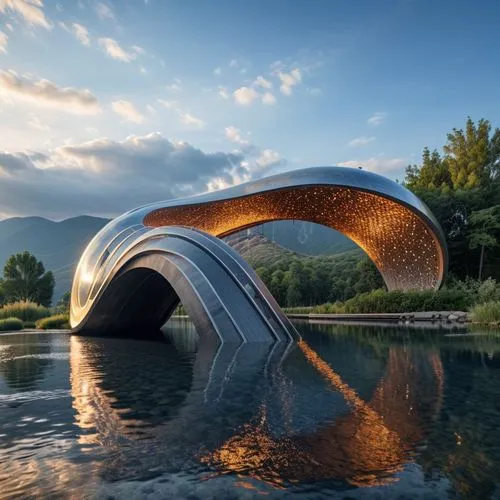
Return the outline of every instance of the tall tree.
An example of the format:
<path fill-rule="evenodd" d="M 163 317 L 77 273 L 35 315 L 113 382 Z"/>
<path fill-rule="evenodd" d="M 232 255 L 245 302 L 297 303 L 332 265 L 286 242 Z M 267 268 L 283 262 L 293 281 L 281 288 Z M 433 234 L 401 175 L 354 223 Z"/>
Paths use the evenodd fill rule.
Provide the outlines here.
<path fill-rule="evenodd" d="M 448 142 L 443 148 L 454 189 L 469 189 L 477 187 L 486 187 L 498 174 L 500 155 L 500 130 L 497 128 L 490 139 L 491 126 L 488 120 L 480 119 L 476 125 L 472 119 L 468 117 L 465 130 L 454 128 L 452 133 L 448 134 Z"/>
<path fill-rule="evenodd" d="M 416 165 L 409 165 L 406 170 L 405 184 L 409 189 L 416 190 L 431 190 L 440 189 L 445 190 L 452 187 L 451 177 L 446 160 L 442 158 L 437 150 L 430 151 L 429 148 L 425 147 L 422 156 L 422 164 L 420 167 Z"/>
<path fill-rule="evenodd" d="M 42 262 L 38 261 L 35 256 L 26 251 L 11 256 L 7 261 L 4 268 L 3 288 L 7 302 L 13 302 L 21 300 L 32 301 L 45 306 L 50 306 L 54 288 L 54 277 L 51 271 L 46 272 Z"/>
<path fill-rule="evenodd" d="M 492 207 L 474 212 L 469 216 L 469 228 L 468 233 L 469 247 L 472 249 L 481 247 L 478 276 L 481 280 L 483 267 L 485 249 L 491 249 L 497 246 L 499 242 L 500 228 L 500 204 Z"/>

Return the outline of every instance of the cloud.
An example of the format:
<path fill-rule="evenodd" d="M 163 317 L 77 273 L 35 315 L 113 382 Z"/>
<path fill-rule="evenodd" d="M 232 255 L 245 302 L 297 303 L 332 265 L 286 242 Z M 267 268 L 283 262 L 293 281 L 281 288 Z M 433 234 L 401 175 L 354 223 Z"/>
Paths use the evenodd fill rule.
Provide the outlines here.
<path fill-rule="evenodd" d="M 259 76 L 255 79 L 254 84 L 254 85 L 259 86 L 266 89 L 271 89 L 272 87 L 272 82 L 268 80 L 261 76 Z"/>
<path fill-rule="evenodd" d="M 263 96 L 262 97 L 262 102 L 267 105 L 274 105 L 276 102 L 277 101 L 275 95 L 270 92 L 265 92 Z"/>
<path fill-rule="evenodd" d="M 95 6 L 95 11 L 98 16 L 101 20 L 108 18 L 109 19 L 115 19 L 114 13 L 108 5 L 101 2 L 98 2 Z"/>
<path fill-rule="evenodd" d="M 222 72 L 222 71 L 221 67 L 218 67 L 214 69 L 213 74 L 216 76 L 220 76 Z"/>
<path fill-rule="evenodd" d="M 60 22 L 61 27 L 70 33 L 81 43 L 86 46 L 90 46 L 90 40 L 89 33 L 86 27 L 78 23 L 72 23 L 69 27 L 66 23 Z"/>
<path fill-rule="evenodd" d="M 177 106 L 177 102 L 175 101 L 170 101 L 161 99 L 157 99 L 157 103 L 158 102 L 168 109 L 175 109 Z"/>
<path fill-rule="evenodd" d="M 109 38 L 99 38 L 99 43 L 103 48 L 107 54 L 115 60 L 119 60 L 125 62 L 130 62 L 135 59 L 136 59 L 137 55 L 135 52 L 128 52 L 121 47 L 116 40 Z"/>
<path fill-rule="evenodd" d="M 13 32 L 14 30 L 12 24 L 8 23 L 6 25 L 5 23 L 5 27 L 10 31 Z"/>
<path fill-rule="evenodd" d="M 191 125 L 197 128 L 202 128 L 206 125 L 204 121 L 196 117 L 189 113 L 185 113 L 179 110 L 178 110 L 182 123 L 186 124 L 187 125 Z"/>
<path fill-rule="evenodd" d="M 80 114 L 95 114 L 101 111 L 97 98 L 87 89 L 77 89 L 70 87 L 61 87 L 51 81 L 43 79 L 36 81 L 21 77 L 11 70 L 7 71 L 0 70 L 0 93 L 8 97 L 19 100 L 30 102 L 41 106 L 56 107 L 65 111 Z"/>
<path fill-rule="evenodd" d="M 7 53 L 7 49 L 8 37 L 6 34 L 1 31 L 0 32 L 0 53 Z"/>
<path fill-rule="evenodd" d="M 182 84 L 181 80 L 175 78 L 174 83 L 171 84 L 166 86 L 167 91 L 171 92 L 172 93 L 178 93 L 182 91 Z"/>
<path fill-rule="evenodd" d="M 45 123 L 42 122 L 34 113 L 30 113 L 28 121 L 26 122 L 29 127 L 36 130 L 41 131 L 47 131 L 51 130 L 51 127 Z"/>
<path fill-rule="evenodd" d="M 366 160 L 351 160 L 343 162 L 338 163 L 339 166 L 344 166 L 349 167 L 360 168 L 371 171 L 379 173 L 389 173 L 400 169 L 404 167 L 408 164 L 408 161 L 400 158 L 370 158 Z"/>
<path fill-rule="evenodd" d="M 347 145 L 355 147 L 364 146 L 375 141 L 375 137 L 371 136 L 370 137 L 362 136 L 351 140 Z"/>
<path fill-rule="evenodd" d="M 161 134 L 156 133 L 143 136 L 131 136 L 122 141 L 98 139 L 80 144 L 57 148 L 46 154 L 21 152 L 16 154 L 0 153 L 0 213 L 12 215 L 41 215 L 54 218 L 61 218 L 85 213 L 89 214 L 114 216 L 132 208 L 155 201 L 200 193 L 215 185 L 229 185 L 246 180 L 260 174 L 259 167 L 247 160 L 242 153 L 205 152 L 189 143 L 165 139 Z"/>
<path fill-rule="evenodd" d="M 247 106 L 251 104 L 254 100 L 258 98 L 259 94 L 253 88 L 249 87 L 243 86 L 234 91 L 233 96 L 236 103 L 243 106 Z"/>
<path fill-rule="evenodd" d="M 302 74 L 299 68 L 293 68 L 289 73 L 279 72 L 278 76 L 281 82 L 280 90 L 283 94 L 288 96 L 292 95 L 293 87 L 297 85 L 301 82 L 302 78 Z"/>
<path fill-rule="evenodd" d="M 256 163 L 259 167 L 267 169 L 279 165 L 282 161 L 280 155 L 276 152 L 270 149 L 266 149 L 261 152 L 261 155 L 257 158 Z"/>
<path fill-rule="evenodd" d="M 0 12 L 4 13 L 7 11 L 14 13 L 21 17 L 26 24 L 32 26 L 39 26 L 47 29 L 51 29 L 51 25 L 45 16 L 43 9 L 43 0 L 0 0 Z"/>
<path fill-rule="evenodd" d="M 132 48 L 132 49 L 136 54 L 140 55 L 144 55 L 146 52 L 143 48 L 137 45 L 133 45 Z"/>
<path fill-rule="evenodd" d="M 242 145 L 247 145 L 249 142 L 241 137 L 241 133 L 240 130 L 233 126 L 230 126 L 225 128 L 225 134 L 226 138 L 232 142 Z"/>
<path fill-rule="evenodd" d="M 381 124 L 385 119 L 387 117 L 387 113 L 383 112 L 375 112 L 369 119 L 368 117 L 367 123 L 373 126 L 377 126 Z"/>
<path fill-rule="evenodd" d="M 146 104 L 146 110 L 152 115 L 156 114 L 156 110 L 153 106 L 148 104 L 147 106 Z"/>
<path fill-rule="evenodd" d="M 218 92 L 219 96 L 223 98 L 224 99 L 229 99 L 229 96 L 227 88 L 222 86 L 219 86 L 218 88 Z"/>
<path fill-rule="evenodd" d="M 122 100 L 118 100 L 111 103 L 112 110 L 127 121 L 140 124 L 144 121 L 144 116 L 140 112 L 130 101 Z"/>

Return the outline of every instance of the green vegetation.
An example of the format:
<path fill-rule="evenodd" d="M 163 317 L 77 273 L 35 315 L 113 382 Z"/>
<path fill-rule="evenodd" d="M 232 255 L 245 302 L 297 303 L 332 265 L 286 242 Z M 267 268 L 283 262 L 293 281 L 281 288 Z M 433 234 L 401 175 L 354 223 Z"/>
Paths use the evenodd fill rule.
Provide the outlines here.
<path fill-rule="evenodd" d="M 4 305 L 0 310 L 0 319 L 2 319 L 14 317 L 26 323 L 31 322 L 35 322 L 40 319 L 45 317 L 50 316 L 51 312 L 49 308 L 34 303 L 32 302 L 21 301 Z"/>
<path fill-rule="evenodd" d="M 482 304 L 478 304 L 472 308 L 471 313 L 472 319 L 474 322 L 485 323 L 491 323 L 500 324 L 500 301 L 489 301 Z"/>
<path fill-rule="evenodd" d="M 70 329 L 69 318 L 69 314 L 59 314 L 41 319 L 36 322 L 36 328 L 44 330 L 53 329 Z"/>
<path fill-rule="evenodd" d="M 35 256 L 26 251 L 11 256 L 6 262 L 3 273 L 3 279 L 0 286 L 2 290 L 3 300 L 7 303 L 22 301 L 33 302 L 49 307 L 51 304 L 54 287 L 54 277 L 51 271 L 46 272 L 42 262 L 38 261 Z"/>
<path fill-rule="evenodd" d="M 23 322 L 17 318 L 13 317 L 8 317 L 10 318 L 0 319 L 0 332 L 21 330 L 23 327 Z"/>

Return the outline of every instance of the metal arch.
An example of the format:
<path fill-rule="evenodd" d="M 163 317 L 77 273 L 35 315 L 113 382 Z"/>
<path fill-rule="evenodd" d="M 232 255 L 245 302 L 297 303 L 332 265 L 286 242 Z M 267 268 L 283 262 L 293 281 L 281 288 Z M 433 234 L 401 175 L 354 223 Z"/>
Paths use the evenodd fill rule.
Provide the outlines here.
<path fill-rule="evenodd" d="M 140 239 L 124 251 L 92 301 L 91 306 L 74 329 L 85 334 L 109 335 L 115 333 L 145 336 L 157 332 L 170 316 L 180 299 L 201 335 L 213 341 L 237 343 L 289 341 L 300 336 L 275 302 L 269 299 L 267 289 L 255 272 L 243 264 L 242 258 L 222 240 L 193 229 L 182 227 L 164 227 L 144 233 Z"/>
<path fill-rule="evenodd" d="M 106 225 L 91 241 L 80 260 L 73 283 L 71 305 L 71 324 L 76 330 L 81 329 L 90 312 L 99 302 L 113 278 L 137 249 L 158 246 L 159 252 L 164 252 L 165 240 L 174 236 L 185 245 L 174 255 L 169 247 L 169 258 L 193 269 L 210 254 L 222 274 L 247 283 L 252 288 L 254 272 L 242 259 L 212 236 L 225 236 L 247 227 L 274 220 L 294 219 L 311 221 L 331 227 L 343 233 L 361 246 L 379 269 L 389 289 L 438 288 L 444 279 L 447 266 L 447 250 L 444 235 L 433 215 L 423 202 L 402 186 L 382 176 L 358 169 L 338 167 L 318 167 L 287 172 L 220 191 L 189 198 L 153 203 L 126 213 Z M 258 298 L 254 305 L 265 316 L 270 308 L 274 319 L 273 328 L 279 332 L 290 331 L 291 325 L 261 281 Z M 187 247 L 202 249 L 189 265 L 186 252 Z M 238 314 L 231 305 L 226 315 L 239 324 Z M 192 230 L 170 228 L 170 236 L 166 235 L 165 226 L 189 226 Z M 240 293 L 248 301 L 249 290 L 240 287 Z M 213 275 L 208 281 L 207 287 L 214 286 Z M 192 283 L 195 291 L 198 284 Z"/>

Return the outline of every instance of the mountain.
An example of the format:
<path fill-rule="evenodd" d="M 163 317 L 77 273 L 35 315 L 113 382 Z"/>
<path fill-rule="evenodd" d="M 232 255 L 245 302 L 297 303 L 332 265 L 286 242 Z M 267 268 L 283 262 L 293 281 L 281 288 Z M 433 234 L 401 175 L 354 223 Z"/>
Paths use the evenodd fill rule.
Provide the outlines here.
<path fill-rule="evenodd" d="M 54 294 L 54 304 L 70 288 L 74 272 L 79 259 L 86 246 L 92 238 L 109 220 L 90 216 L 80 216 L 57 222 L 40 217 L 13 218 L 0 221 L 0 274 L 7 259 L 13 254 L 27 250 L 43 262 L 46 269 L 54 272 L 56 284 Z M 341 253 L 357 248 L 355 244 L 339 233 L 320 225 L 299 221 L 280 221 L 265 224 L 233 235 L 227 239 L 244 255 L 259 256 L 258 261 L 263 262 L 273 258 L 276 252 L 281 253 L 289 251 L 296 254 L 315 255 L 329 255 Z M 249 249 L 253 249 L 249 255 Z"/>
<path fill-rule="evenodd" d="M 81 216 L 57 222 L 39 217 L 13 218 L 0 221 L 0 273 L 7 259 L 13 254 L 27 250 L 43 262 L 46 269 L 54 272 L 56 284 L 54 294 L 54 304 L 66 291 L 70 290 L 74 272 L 80 256 L 88 243 L 92 238 L 108 221 L 107 219 L 85 216 Z"/>

